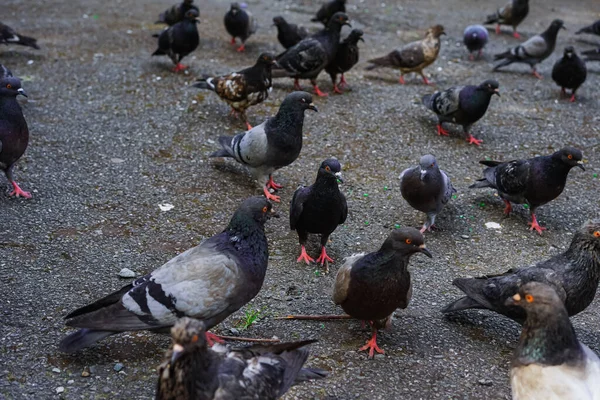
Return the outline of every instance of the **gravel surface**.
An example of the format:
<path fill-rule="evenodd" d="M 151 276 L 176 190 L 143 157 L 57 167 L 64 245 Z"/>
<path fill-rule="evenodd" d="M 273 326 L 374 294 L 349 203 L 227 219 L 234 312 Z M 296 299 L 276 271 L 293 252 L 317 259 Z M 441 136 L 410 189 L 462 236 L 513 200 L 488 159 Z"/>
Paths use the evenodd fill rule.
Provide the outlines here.
<path fill-rule="evenodd" d="M 268 223 L 271 259 L 263 291 L 253 302 L 219 326 L 216 332 L 285 339 L 318 338 L 309 364 L 330 370 L 329 379 L 295 387 L 285 399 L 503 399 L 509 397 L 508 364 L 520 330 L 512 321 L 479 310 L 446 319 L 438 310 L 460 294 L 450 283 L 454 277 L 499 272 L 548 257 L 566 249 L 574 231 L 587 218 L 598 215 L 600 182 L 597 176 L 600 157 L 598 123 L 600 64 L 592 65 L 575 105 L 558 98 L 559 91 L 550 78 L 551 67 L 568 43 L 581 50 L 593 47 L 573 34 L 577 28 L 598 18 L 597 0 L 531 2 L 532 12 L 519 30 L 526 38 L 544 30 L 553 18 L 562 18 L 569 31 L 560 31 L 556 53 L 538 67 L 545 80 L 533 79 L 526 66 L 514 66 L 501 73 L 491 73 L 492 54 L 519 43 L 509 35 L 492 35 L 483 60 L 470 63 L 461 42 L 464 26 L 480 21 L 504 1 L 485 0 L 410 0 L 386 3 L 352 0 L 349 12 L 353 25 L 364 30 L 366 43 L 361 45 L 362 63 L 347 76 L 352 92 L 315 101 L 321 112 L 306 114 L 304 148 L 297 162 L 274 175 L 283 185 L 280 219 Z M 252 64 L 260 51 L 279 51 L 271 18 L 278 14 L 303 24 L 319 6 L 316 0 L 255 1 L 250 6 L 262 27 L 240 55 L 230 45 L 221 20 L 228 2 L 212 0 L 201 1 L 201 47 L 186 60 L 191 67 L 185 74 L 172 74 L 168 58 L 149 57 L 157 45 L 151 35 L 161 29 L 151 23 L 170 1 L 81 1 L 49 0 L 37 3 L 2 0 L 2 21 L 25 34 L 38 37 L 41 51 L 1 46 L 0 61 L 22 78 L 30 99 L 21 102 L 32 133 L 29 149 L 14 171 L 22 189 L 32 191 L 33 200 L 11 199 L 3 177 L 0 199 L 0 399 L 152 399 L 157 367 L 170 338 L 145 332 L 118 335 L 76 355 L 59 354 L 57 344 L 67 333 L 62 316 L 130 282 L 118 275 L 124 267 L 141 276 L 222 229 L 241 200 L 259 191 L 245 170 L 231 161 L 208 160 L 219 135 L 238 133 L 243 124 L 227 116 L 229 108 L 213 94 L 188 87 L 199 74 L 228 72 Z M 330 300 L 335 273 L 345 255 L 376 249 L 394 226 L 420 226 L 425 216 L 409 208 L 400 196 L 398 174 L 427 151 L 435 155 L 459 191 L 436 221 L 441 230 L 425 236 L 433 260 L 417 255 L 411 261 L 414 290 L 411 306 L 396 313 L 391 330 L 382 332 L 378 343 L 387 353 L 370 360 L 356 351 L 370 336 L 357 321 L 311 322 L 273 320 L 291 313 L 342 313 Z M 497 78 L 502 97 L 494 97 L 487 115 L 473 127 L 473 135 L 485 141 L 481 147 L 466 144 L 457 126 L 449 139 L 436 136 L 434 116 L 418 103 L 421 95 L 434 91 L 415 76 L 400 87 L 395 70 L 364 71 L 365 60 L 421 36 L 425 29 L 438 22 L 447 27 L 439 60 L 426 71 L 439 88 Z M 481 175 L 480 158 L 511 159 L 550 153 L 568 144 L 583 149 L 587 171 L 571 170 L 565 191 L 557 200 L 539 209 L 538 218 L 548 229 L 543 236 L 527 231 L 528 211 L 518 205 L 510 218 L 503 219 L 503 202 L 489 190 L 470 191 L 466 187 Z M 337 261 L 326 276 L 320 268 L 295 263 L 299 250 L 296 233 L 288 229 L 287 208 L 295 187 L 313 182 L 320 161 L 333 155 L 342 161 L 350 213 L 347 222 L 333 234 L 328 253 Z M 596 301 L 572 321 L 581 340 L 600 353 L 599 309 Z M 253 125 L 273 114 L 292 87 L 292 80 L 278 80 L 269 101 L 248 111 Z M 245 318 L 258 313 L 259 321 L 243 331 Z M 321 75 L 321 89 L 330 90 L 329 77 Z M 315 256 L 319 250 L 316 237 L 307 250 Z M 500 230 L 486 229 L 485 222 L 499 222 Z"/>

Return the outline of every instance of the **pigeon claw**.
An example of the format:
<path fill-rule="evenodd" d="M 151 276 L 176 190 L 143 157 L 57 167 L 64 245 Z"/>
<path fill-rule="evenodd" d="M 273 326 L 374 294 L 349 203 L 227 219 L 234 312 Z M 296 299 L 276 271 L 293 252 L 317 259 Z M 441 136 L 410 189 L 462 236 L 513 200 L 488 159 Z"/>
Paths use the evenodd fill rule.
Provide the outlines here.
<path fill-rule="evenodd" d="M 344 74 L 342 74 L 341 77 L 338 87 L 339 86 L 341 90 L 347 86 L 347 82 L 344 76 Z"/>
<path fill-rule="evenodd" d="M 543 79 L 542 75 L 541 75 L 534 69 L 533 68 L 532 73 L 536 78 L 537 78 L 541 80 Z"/>
<path fill-rule="evenodd" d="M 218 343 L 222 344 L 225 343 L 223 339 L 219 336 L 212 333 L 208 331 L 206 331 L 205 334 L 206 340 L 209 346 L 211 347 L 215 344 L 213 343 Z"/>
<path fill-rule="evenodd" d="M 12 181 L 11 183 L 13 187 L 13 191 L 9 193 L 9 197 L 16 196 L 14 197 L 19 197 L 28 198 L 26 199 L 32 198 L 32 195 L 28 192 L 26 192 L 21 189 L 16 182 Z"/>
<path fill-rule="evenodd" d="M 326 262 L 330 262 L 332 263 L 335 261 L 327 255 L 325 246 L 322 246 L 321 253 L 319 257 L 317 258 L 316 263 L 320 263 L 323 266 Z"/>
<path fill-rule="evenodd" d="M 266 184 L 267 188 L 271 188 L 275 190 L 277 190 L 283 188 L 283 185 L 278 184 L 273 180 L 272 176 L 269 176 L 269 179 Z"/>
<path fill-rule="evenodd" d="M 236 51 L 239 52 L 244 52 L 245 50 L 245 44 L 243 44 L 239 47 L 238 47 Z"/>
<path fill-rule="evenodd" d="M 405 83 L 404 77 L 401 75 L 399 78 L 399 83 L 404 85 Z"/>
<path fill-rule="evenodd" d="M 188 67 L 180 63 L 177 63 L 175 67 L 173 68 L 173 72 L 179 72 L 184 70 L 188 68 Z"/>
<path fill-rule="evenodd" d="M 514 31 L 513 33 L 513 37 L 517 39 L 520 39 L 521 37 L 521 36 L 518 32 Z"/>
<path fill-rule="evenodd" d="M 547 228 L 542 227 L 538 224 L 536 216 L 532 212 L 532 221 L 528 224 L 530 227 L 530 231 L 534 230 L 534 229 L 541 235 L 544 230 L 547 230 Z"/>
<path fill-rule="evenodd" d="M 478 146 L 482 144 L 480 143 L 483 143 L 483 140 L 477 139 L 471 135 L 469 134 L 466 140 L 467 140 L 468 144 L 474 144 Z"/>
<path fill-rule="evenodd" d="M 423 72 L 421 71 L 420 73 L 422 77 L 425 84 L 428 85 L 432 85 L 433 83 L 429 81 Z"/>
<path fill-rule="evenodd" d="M 504 213 L 507 217 L 512 211 L 512 207 L 511 203 L 507 200 L 503 199 L 503 202 L 504 200 L 506 207 L 505 205 Z"/>
<path fill-rule="evenodd" d="M 368 358 L 373 358 L 374 356 L 374 352 L 376 352 L 380 354 L 385 354 L 384 350 L 380 349 L 377 344 L 376 341 L 377 333 L 376 329 L 373 328 L 373 333 L 371 338 L 365 345 L 361 347 L 358 351 L 369 351 Z"/>
<path fill-rule="evenodd" d="M 439 136 L 449 136 L 449 132 L 444 129 L 443 128 L 441 124 L 438 124 L 437 127 L 437 132 Z"/>
<path fill-rule="evenodd" d="M 575 102 L 576 100 L 574 92 L 571 96 L 569 101 L 571 102 Z"/>
<path fill-rule="evenodd" d="M 235 37 L 232 37 L 230 43 L 231 45 L 235 45 L 236 44 L 236 40 Z"/>
<path fill-rule="evenodd" d="M 300 80 L 296 79 L 294 81 L 294 90 L 299 91 L 303 90 L 302 89 L 299 83 L 299 81 Z"/>
<path fill-rule="evenodd" d="M 265 197 L 269 200 L 279 203 L 280 201 L 280 196 L 278 196 L 271 194 L 267 187 L 265 186 L 263 189 Z"/>
<path fill-rule="evenodd" d="M 340 89 L 338 85 L 334 84 L 333 88 L 333 92 L 337 94 L 343 94 L 344 92 Z"/>
<path fill-rule="evenodd" d="M 498 36 L 501 32 L 500 27 L 500 24 L 497 24 L 496 27 L 495 32 Z"/>
<path fill-rule="evenodd" d="M 328 95 L 328 93 L 322 92 L 317 85 L 314 85 L 313 89 L 314 89 L 315 94 L 320 97 L 327 97 Z"/>
<path fill-rule="evenodd" d="M 310 263 L 315 261 L 313 258 L 308 255 L 306 251 L 305 246 L 302 245 L 301 248 L 301 253 L 297 260 L 297 262 L 306 262 L 307 265 L 310 265 Z"/>

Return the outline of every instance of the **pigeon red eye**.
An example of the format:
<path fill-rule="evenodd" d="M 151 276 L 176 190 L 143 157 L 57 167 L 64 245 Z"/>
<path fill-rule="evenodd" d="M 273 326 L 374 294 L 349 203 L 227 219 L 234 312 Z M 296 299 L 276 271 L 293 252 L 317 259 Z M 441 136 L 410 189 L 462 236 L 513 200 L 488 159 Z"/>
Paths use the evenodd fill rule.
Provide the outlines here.
<path fill-rule="evenodd" d="M 268 211 L 268 207 L 266 205 L 265 208 L 264 206 L 262 210 L 264 214 L 265 213 Z"/>
<path fill-rule="evenodd" d="M 593 233 L 594 237 L 598 238 L 599 236 L 600 238 L 600 231 L 596 231 Z"/>
<path fill-rule="evenodd" d="M 199 338 L 198 335 L 194 335 L 191 339 L 192 344 L 193 343 L 197 342 Z"/>
<path fill-rule="evenodd" d="M 525 300 L 529 303 L 533 302 L 534 301 L 534 297 L 532 295 L 528 294 L 525 296 Z"/>
<path fill-rule="evenodd" d="M 572 159 L 573 157 L 570 153 L 568 156 L 568 159 Z"/>
<path fill-rule="evenodd" d="M 325 170 L 329 172 L 330 171 L 331 171 L 330 167 L 328 165 L 327 167 L 326 165 Z"/>
<path fill-rule="evenodd" d="M 13 88 L 12 87 L 12 85 L 11 84 L 7 84 L 6 88 L 9 89 Z"/>
<path fill-rule="evenodd" d="M 411 244 L 412 242 L 412 240 L 411 239 L 407 239 L 405 240 L 406 244 Z"/>

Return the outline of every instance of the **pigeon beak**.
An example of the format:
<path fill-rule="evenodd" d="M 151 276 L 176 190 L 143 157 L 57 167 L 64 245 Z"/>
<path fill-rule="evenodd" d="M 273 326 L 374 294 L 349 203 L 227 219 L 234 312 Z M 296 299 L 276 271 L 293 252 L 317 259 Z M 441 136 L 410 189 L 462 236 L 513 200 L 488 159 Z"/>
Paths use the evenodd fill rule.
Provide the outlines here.
<path fill-rule="evenodd" d="M 422 169 L 421 168 L 420 179 L 422 180 L 424 179 L 427 173 L 427 171 Z"/>
<path fill-rule="evenodd" d="M 349 21 L 345 21 L 343 25 L 346 25 L 350 27 L 351 29 L 352 27 L 352 26 Z"/>
<path fill-rule="evenodd" d="M 561 26 L 561 29 L 566 30 L 567 30 L 567 28 L 563 26 Z"/>
<path fill-rule="evenodd" d="M 271 209 L 271 213 L 269 214 L 269 218 L 274 217 L 274 218 L 278 218 L 281 216 L 273 209 Z"/>
<path fill-rule="evenodd" d="M 584 164 L 583 166 L 583 162 L 584 161 L 581 160 L 577 161 L 577 167 L 581 168 L 584 172 L 585 171 Z"/>
<path fill-rule="evenodd" d="M 310 103 L 308 107 L 308 109 L 310 109 L 316 112 L 318 112 L 318 110 L 316 106 L 315 107 L 314 103 Z"/>
<path fill-rule="evenodd" d="M 358 40 L 362 41 L 364 44 L 365 41 L 361 36 Z"/>
<path fill-rule="evenodd" d="M 335 173 L 334 174 L 334 175 L 340 183 L 343 183 L 344 182 L 342 178 L 342 174 L 341 172 L 337 172 Z"/>
<path fill-rule="evenodd" d="M 518 305 L 521 299 L 521 297 L 518 293 L 513 296 L 508 298 L 505 302 L 506 307 L 507 306 L 511 306 Z"/>
<path fill-rule="evenodd" d="M 173 349 L 172 355 L 170 363 L 173 364 L 174 364 L 179 357 L 183 354 L 184 348 L 179 344 L 174 344 Z"/>
<path fill-rule="evenodd" d="M 424 244 L 421 244 L 418 251 L 424 254 L 430 258 L 432 258 L 432 254 L 429 251 L 425 246 Z"/>
<path fill-rule="evenodd" d="M 499 89 L 497 88 L 495 88 L 493 94 L 494 94 L 500 97 Z"/>
<path fill-rule="evenodd" d="M 20 88 L 17 90 L 18 94 L 25 96 L 23 97 L 28 97 L 24 90 L 25 89 Z"/>

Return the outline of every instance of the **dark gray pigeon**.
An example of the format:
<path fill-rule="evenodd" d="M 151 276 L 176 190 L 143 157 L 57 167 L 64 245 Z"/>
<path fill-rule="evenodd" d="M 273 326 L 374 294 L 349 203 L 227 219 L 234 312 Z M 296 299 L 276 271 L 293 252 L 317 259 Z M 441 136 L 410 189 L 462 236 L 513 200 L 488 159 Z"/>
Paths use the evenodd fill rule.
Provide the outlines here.
<path fill-rule="evenodd" d="M 596 21 L 592 24 L 583 28 L 576 32 L 576 34 L 586 33 L 591 34 L 600 35 L 600 20 Z"/>
<path fill-rule="evenodd" d="M 245 200 L 235 212 L 225 230 L 177 256 L 156 270 L 113 293 L 93 303 L 76 310 L 66 316 L 68 326 L 83 328 L 62 340 L 59 347 L 61 351 L 69 353 L 75 352 L 109 336 L 120 332 L 140 330 L 164 331 L 173 326 L 178 318 L 189 316 L 203 321 L 207 330 L 212 328 L 253 299 L 261 289 L 264 280 L 268 262 L 268 246 L 263 224 L 271 217 L 272 204 L 263 197 L 252 197 Z M 218 336 L 206 332 L 207 340 L 219 340 Z"/>
<path fill-rule="evenodd" d="M 504 6 L 498 9 L 494 14 L 488 15 L 484 24 L 489 24 L 496 23 L 496 34 L 500 34 L 500 25 L 510 25 L 513 29 L 513 36 L 519 40 L 520 36 L 516 29 L 519 24 L 528 16 L 529 8 L 528 0 L 512 0 Z"/>
<path fill-rule="evenodd" d="M 596 354 L 586 346 L 578 341 L 576 334 L 561 300 L 553 288 L 543 284 L 532 282 L 523 286 L 518 293 L 506 300 L 506 305 L 522 310 L 527 316 L 519 342 L 512 358 L 510 375 L 513 400 L 534 400 L 551 399 L 574 400 L 593 400 L 600 399 L 600 360 Z"/>
<path fill-rule="evenodd" d="M 551 55 L 555 48 L 557 36 L 560 29 L 565 29 L 562 20 L 556 19 L 551 24 L 546 31 L 538 35 L 532 37 L 523 43 L 502 53 L 494 55 L 494 60 L 503 60 L 492 69 L 495 71 L 502 67 L 509 65 L 515 62 L 529 64 L 533 73 L 538 79 L 542 79 L 541 75 L 535 70 L 535 65 L 541 62 Z"/>
<path fill-rule="evenodd" d="M 566 46 L 563 57 L 555 63 L 552 72 L 552 78 L 561 88 L 561 94 L 566 97 L 566 88 L 571 89 L 571 94 L 570 101 L 575 103 L 575 94 L 578 88 L 585 82 L 587 75 L 587 68 L 585 62 L 577 55 L 573 46 Z"/>
<path fill-rule="evenodd" d="M 320 22 L 327 27 L 327 25 L 332 16 L 339 12 L 345 13 L 346 9 L 345 5 L 347 0 L 330 0 L 322 5 L 318 11 L 315 17 L 311 19 L 311 22 Z"/>
<path fill-rule="evenodd" d="M 600 61 L 600 48 L 596 48 L 598 49 L 584 51 L 581 53 L 585 56 L 584 60 L 587 62 L 588 61 Z"/>
<path fill-rule="evenodd" d="M 282 16 L 277 16 L 273 18 L 273 22 L 276 27 L 278 31 L 277 37 L 282 46 L 287 49 L 293 46 L 298 43 L 303 39 L 307 37 L 309 33 L 308 30 L 304 27 L 293 24 L 288 23 Z"/>
<path fill-rule="evenodd" d="M 343 309 L 346 313 L 354 318 L 369 322 L 372 329 L 372 337 L 359 351 L 369 351 L 369 358 L 373 358 L 374 352 L 385 353 L 377 344 L 377 330 L 390 325 L 393 312 L 398 308 L 406 308 L 410 301 L 412 294 L 411 278 L 408 269 L 409 260 L 412 255 L 420 252 L 431 258 L 431 253 L 425 248 L 423 235 L 417 230 L 413 228 L 400 228 L 391 232 L 378 251 L 367 254 L 363 253 L 353 255 L 345 259 L 344 263 L 337 273 L 333 293 L 333 301 Z"/>
<path fill-rule="evenodd" d="M 453 123 L 462 125 L 468 144 L 480 145 L 484 140 L 474 138 L 469 132 L 470 127 L 477 121 L 484 116 L 488 108 L 491 98 L 494 94 L 500 96 L 498 88 L 500 87 L 496 80 L 486 80 L 478 86 L 471 85 L 463 86 L 455 86 L 443 91 L 437 91 L 431 95 L 425 95 L 422 99 L 422 103 L 428 108 L 436 113 L 438 117 L 438 122 L 437 129 L 438 135 L 443 135 L 447 136 L 450 134 L 441 126 L 445 122 Z"/>
<path fill-rule="evenodd" d="M 419 165 L 405 170 L 400 174 L 400 190 L 403 198 L 414 208 L 427 214 L 427 219 L 420 231 L 423 234 L 426 230 L 430 231 L 434 224 L 436 216 L 440 212 L 456 191 L 445 172 L 440 170 L 434 155 L 426 155 L 420 158 Z"/>
<path fill-rule="evenodd" d="M 197 28 L 198 18 L 198 11 L 195 9 L 191 9 L 186 12 L 183 20 L 164 30 L 160 35 L 158 41 L 158 48 L 151 56 L 162 55 L 168 55 L 175 65 L 172 71 L 178 72 L 188 68 L 180 63 L 183 58 L 192 52 L 198 47 L 199 41 L 199 36 Z"/>
<path fill-rule="evenodd" d="M 193 9 L 197 11 L 199 16 L 199 9 L 193 4 L 193 0 L 184 0 L 180 3 L 174 5 L 170 8 L 161 13 L 156 23 L 163 23 L 171 26 L 183 20 L 185 15 L 188 10 Z"/>
<path fill-rule="evenodd" d="M 576 148 L 566 147 L 550 155 L 540 156 L 523 160 L 514 160 L 506 162 L 483 160 L 479 162 L 488 167 L 483 172 L 484 176 L 468 188 L 484 188 L 488 187 L 496 189 L 506 205 L 504 213 L 508 216 L 512 210 L 511 202 L 518 204 L 527 204 L 530 209 L 532 219 L 530 231 L 534 229 L 541 235 L 546 228 L 539 226 L 535 213 L 537 208 L 557 198 L 564 189 L 569 171 L 574 167 L 578 167 L 584 170 L 582 152 Z"/>
<path fill-rule="evenodd" d="M 231 41 L 232 46 L 236 44 L 236 38 L 240 38 L 242 45 L 236 49 L 239 53 L 245 51 L 245 42 L 250 36 L 256 32 L 257 24 L 249 10 L 241 6 L 238 2 L 231 3 L 230 8 L 225 15 L 224 20 L 225 28 L 232 38 Z"/>
<path fill-rule="evenodd" d="M 463 34 L 463 41 L 469 52 L 469 59 L 474 61 L 473 52 L 477 52 L 477 58 L 481 57 L 482 51 L 488 41 L 489 35 L 487 29 L 481 25 L 471 25 L 466 27 Z"/>
<path fill-rule="evenodd" d="M 345 196 L 340 192 L 337 180 L 341 181 L 341 165 L 337 159 L 326 159 L 320 165 L 315 183 L 307 187 L 300 186 L 295 192 L 290 205 L 290 228 L 297 231 L 301 248 L 301 254 L 296 261 L 300 262 L 304 261 L 308 264 L 314 261 L 306 252 L 305 245 L 309 233 L 321 234 L 321 253 L 316 262 L 327 265 L 334 260 L 326 254 L 326 247 L 329 237 L 339 225 L 344 223 L 347 217 L 348 209 Z"/>
<path fill-rule="evenodd" d="M 35 49 L 40 49 L 37 43 L 37 39 L 18 34 L 15 30 L 8 26 L 0 22 L 0 44 L 4 44 L 8 45 L 11 44 L 15 44 L 34 48 Z"/>
<path fill-rule="evenodd" d="M 363 31 L 359 29 L 354 29 L 340 44 L 335 57 L 331 63 L 329 63 L 325 69 L 331 78 L 334 92 L 339 94 L 343 93 L 342 90 L 347 84 L 343 74 L 348 71 L 359 62 L 359 54 L 358 41 L 364 41 L 363 37 Z M 336 84 L 337 74 L 341 74 L 339 85 Z"/>
<path fill-rule="evenodd" d="M 277 115 L 256 126 L 250 130 L 234 136 L 221 136 L 218 140 L 223 149 L 212 153 L 209 157 L 230 157 L 247 167 L 253 176 L 261 186 L 267 199 L 277 202 L 281 201 L 279 197 L 270 193 L 269 189 L 277 190 L 283 187 L 275 183 L 272 177 L 273 172 L 292 163 L 299 156 L 302 146 L 304 111 L 308 109 L 317 111 L 316 107 L 312 102 L 312 96 L 305 92 L 294 92 L 286 96 L 281 105 Z"/>
<path fill-rule="evenodd" d="M 319 369 L 302 368 L 310 352 L 304 347 L 317 341 L 309 340 L 269 345 L 257 345 L 233 348 L 217 344 L 209 348 L 205 339 L 205 327 L 201 321 L 185 317 L 178 321 L 171 330 L 173 342 L 166 354 L 163 362 L 159 367 L 159 376 L 156 394 L 156 400 L 228 400 L 251 399 L 272 400 L 279 399 L 294 385 L 306 381 L 325 378 L 328 373 Z"/>
<path fill-rule="evenodd" d="M 594 299 L 600 279 L 600 219 L 587 222 L 576 232 L 568 249 L 562 253 L 528 267 L 513 268 L 501 274 L 495 275 L 487 275 L 475 278 L 457 278 L 452 283 L 467 295 L 450 304 L 443 309 L 444 313 L 460 311 L 470 309 L 488 309 L 506 316 L 521 323 L 525 320 L 525 314 L 523 310 L 505 305 L 505 299 L 517 293 L 523 285 L 529 282 L 539 282 L 551 286 L 556 290 L 565 306 L 569 316 L 573 316 L 586 309 Z"/>

